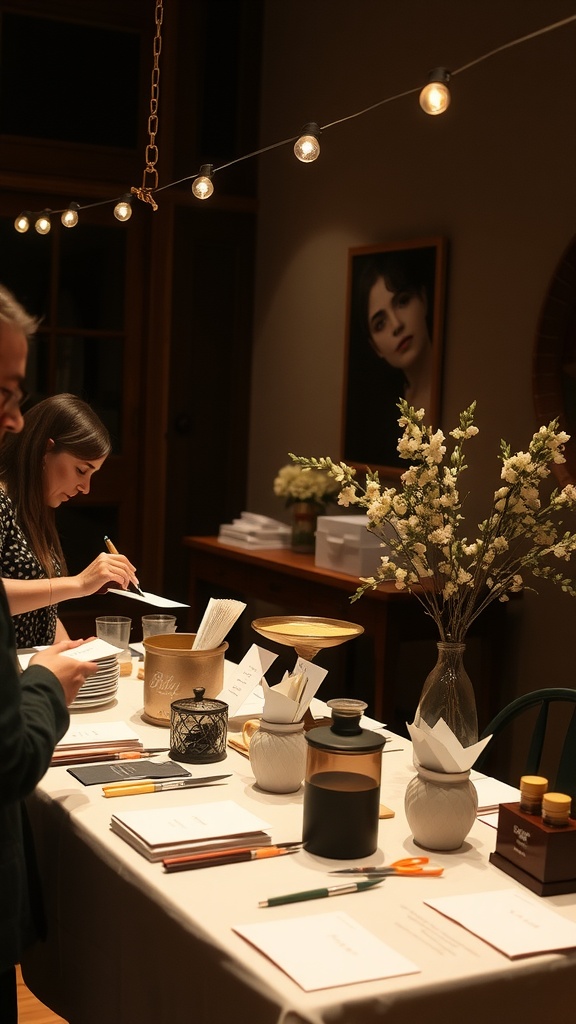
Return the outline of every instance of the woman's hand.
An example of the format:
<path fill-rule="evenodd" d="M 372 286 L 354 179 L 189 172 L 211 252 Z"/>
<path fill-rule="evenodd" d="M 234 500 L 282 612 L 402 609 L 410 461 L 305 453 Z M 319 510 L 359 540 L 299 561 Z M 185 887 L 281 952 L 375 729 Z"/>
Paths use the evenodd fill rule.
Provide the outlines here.
<path fill-rule="evenodd" d="M 89 661 L 81 661 L 62 655 L 64 651 L 77 647 L 86 641 L 82 640 L 77 641 L 64 641 L 53 645 L 45 650 L 34 655 L 30 660 L 30 664 L 42 665 L 54 673 L 63 688 L 67 705 L 72 703 L 86 678 L 98 672 L 98 663 Z"/>
<path fill-rule="evenodd" d="M 122 554 L 102 553 L 77 576 L 82 596 L 87 596 L 110 586 L 116 586 L 126 590 L 131 582 L 138 586 L 135 566 Z"/>

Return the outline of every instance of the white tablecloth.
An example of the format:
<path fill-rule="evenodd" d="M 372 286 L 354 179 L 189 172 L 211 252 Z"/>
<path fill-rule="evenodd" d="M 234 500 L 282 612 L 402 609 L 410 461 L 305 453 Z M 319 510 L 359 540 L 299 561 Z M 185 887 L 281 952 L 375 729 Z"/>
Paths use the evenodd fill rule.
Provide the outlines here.
<path fill-rule="evenodd" d="M 332 1024 L 407 1024 L 462 1019 L 464 1024 L 519 1017 L 526 1024 L 569 1010 L 576 988 L 576 952 L 544 955 L 513 961 L 422 903 L 433 896 L 516 888 L 528 892 L 487 861 L 497 835 L 492 827 L 477 820 L 461 851 L 432 857 L 445 868 L 443 878 L 389 878 L 378 888 L 362 893 L 269 909 L 258 909 L 258 899 L 333 883 L 327 871 L 344 865 L 300 852 L 290 857 L 170 874 L 145 859 L 109 830 L 112 811 L 232 798 L 271 822 L 273 842 L 301 839 L 302 792 L 281 797 L 257 791 L 248 760 L 230 749 L 225 762 L 191 767 L 195 776 L 234 772 L 226 785 L 195 791 L 167 792 L 110 800 L 103 798 L 100 786 L 83 787 L 62 767 L 50 769 L 30 802 L 46 896 L 49 936 L 24 961 L 24 975 L 34 993 L 72 1024 L 223 1024 L 233 1019 L 258 1024 L 306 1022 Z M 419 974 L 307 993 L 231 929 L 234 924 L 262 921 L 269 913 L 281 918 L 309 916 L 342 910 L 422 968 Z M 413 773 L 410 744 L 396 739 L 383 754 L 381 801 L 396 811 L 396 817 L 380 822 L 379 854 L 370 859 L 390 861 L 423 853 L 413 843 L 403 810 L 404 791 Z M 143 684 L 134 678 L 121 679 L 117 702 L 103 710 L 76 713 L 73 719 L 122 720 L 132 725 L 147 746 L 169 746 L 169 731 L 143 722 Z M 576 922 L 576 894 L 546 898 L 546 904 Z"/>

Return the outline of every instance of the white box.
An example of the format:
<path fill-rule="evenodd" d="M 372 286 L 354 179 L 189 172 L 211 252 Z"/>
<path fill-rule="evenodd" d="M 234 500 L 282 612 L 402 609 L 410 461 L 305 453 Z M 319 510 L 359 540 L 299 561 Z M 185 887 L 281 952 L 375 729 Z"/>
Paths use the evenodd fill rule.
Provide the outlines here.
<path fill-rule="evenodd" d="M 367 529 L 368 519 L 366 515 L 342 515 L 340 516 L 319 516 L 317 522 L 315 554 L 315 564 L 320 567 L 359 577 L 373 575 L 380 563 L 381 556 L 389 552 L 389 548 Z"/>

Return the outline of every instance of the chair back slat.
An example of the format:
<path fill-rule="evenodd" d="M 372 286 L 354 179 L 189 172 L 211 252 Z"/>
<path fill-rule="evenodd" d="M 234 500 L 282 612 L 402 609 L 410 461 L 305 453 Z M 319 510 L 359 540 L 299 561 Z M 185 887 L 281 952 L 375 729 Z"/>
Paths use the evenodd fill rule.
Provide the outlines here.
<path fill-rule="evenodd" d="M 533 730 L 525 766 L 525 774 L 532 775 L 538 775 L 542 758 L 547 725 L 549 704 L 547 701 L 543 701 L 535 724 Z"/>
<path fill-rule="evenodd" d="M 565 737 L 564 744 L 559 763 L 556 785 L 558 791 L 571 795 L 573 803 L 572 810 L 572 816 L 576 816 L 576 708 L 575 706 Z"/>
<path fill-rule="evenodd" d="M 554 782 L 550 779 L 550 788 L 571 795 L 573 802 L 572 816 L 576 816 L 576 689 L 557 687 L 551 687 L 533 691 L 517 698 L 498 713 L 482 733 L 482 738 L 492 734 L 492 739 L 476 761 L 475 768 L 481 770 L 490 753 L 494 740 L 507 727 L 529 709 L 540 707 L 532 732 L 522 774 L 540 774 L 543 755 L 545 748 L 550 704 L 561 703 L 572 703 L 574 707 L 565 735 L 560 755 L 557 761 L 558 766 Z M 550 745 L 547 745 L 546 761 Z"/>

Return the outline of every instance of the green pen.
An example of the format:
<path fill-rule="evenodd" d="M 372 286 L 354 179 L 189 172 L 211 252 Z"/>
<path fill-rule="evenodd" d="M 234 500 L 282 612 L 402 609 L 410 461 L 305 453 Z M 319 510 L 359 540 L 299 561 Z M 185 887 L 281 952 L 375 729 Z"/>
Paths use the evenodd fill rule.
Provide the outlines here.
<path fill-rule="evenodd" d="M 278 906 L 303 901 L 316 899 L 334 896 L 361 891 L 368 889 L 380 883 L 382 878 L 368 880 L 304 891 L 270 898 L 265 900 L 259 901 L 258 906 L 265 907 Z"/>

